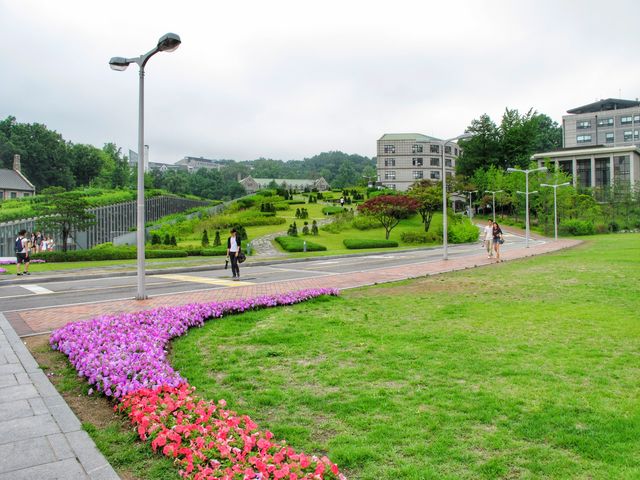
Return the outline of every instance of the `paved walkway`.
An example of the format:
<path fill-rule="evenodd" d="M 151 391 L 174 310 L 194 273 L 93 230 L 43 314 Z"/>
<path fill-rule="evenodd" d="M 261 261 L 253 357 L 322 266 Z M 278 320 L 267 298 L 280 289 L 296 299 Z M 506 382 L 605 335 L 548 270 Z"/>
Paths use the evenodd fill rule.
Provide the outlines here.
<path fill-rule="evenodd" d="M 346 289 L 431 275 L 492 264 L 493 260 L 487 259 L 483 249 L 475 255 L 365 271 L 330 275 L 300 280 L 249 285 L 230 288 L 158 296 L 145 300 L 108 301 L 83 305 L 63 306 L 9 313 L 6 318 L 0 313 L 0 480 L 39 479 L 113 479 L 118 477 L 95 447 L 88 435 L 81 430 L 80 423 L 40 369 L 18 336 L 48 332 L 69 322 L 87 320 L 103 314 L 138 311 L 164 306 L 201 302 L 208 302 L 287 292 L 300 289 L 328 287 Z M 503 258 L 508 261 L 571 247 L 581 243 L 575 240 L 561 239 L 540 244 L 504 251 Z"/>

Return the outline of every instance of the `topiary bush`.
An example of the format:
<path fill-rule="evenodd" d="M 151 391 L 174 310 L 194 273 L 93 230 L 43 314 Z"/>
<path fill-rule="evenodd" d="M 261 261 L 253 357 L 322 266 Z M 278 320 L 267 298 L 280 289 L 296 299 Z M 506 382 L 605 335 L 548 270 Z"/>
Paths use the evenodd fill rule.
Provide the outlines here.
<path fill-rule="evenodd" d="M 352 224 L 353 227 L 360 230 L 365 230 L 382 227 L 380 221 L 373 217 L 368 215 L 361 214 L 354 217 Z"/>
<path fill-rule="evenodd" d="M 438 243 L 442 239 L 435 232 L 413 231 L 409 231 L 401 233 L 401 238 L 402 242 L 409 244 Z"/>
<path fill-rule="evenodd" d="M 398 247 L 398 242 L 390 240 L 378 239 L 344 239 L 343 243 L 347 249 L 358 249 L 381 248 L 389 248 Z"/>
<path fill-rule="evenodd" d="M 300 252 L 304 251 L 304 244 L 305 240 L 301 238 L 297 237 L 285 236 L 275 237 L 275 240 L 285 251 L 290 252 Z M 307 241 L 306 242 L 306 251 L 324 251 L 328 249 L 324 246 L 313 242 Z"/>
<path fill-rule="evenodd" d="M 333 215 L 345 212 L 345 208 L 337 206 L 325 206 L 327 207 L 323 207 L 322 212 L 323 214 L 328 215 Z"/>

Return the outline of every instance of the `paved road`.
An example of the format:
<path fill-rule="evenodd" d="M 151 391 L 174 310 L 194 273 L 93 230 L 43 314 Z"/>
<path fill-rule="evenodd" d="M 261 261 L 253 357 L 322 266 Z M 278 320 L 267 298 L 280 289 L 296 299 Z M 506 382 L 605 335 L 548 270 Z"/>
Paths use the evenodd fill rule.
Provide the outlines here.
<path fill-rule="evenodd" d="M 350 273 L 373 271 L 383 268 L 398 267 L 436 261 L 442 258 L 442 248 L 430 248 L 418 250 L 343 257 L 321 257 L 294 262 L 275 259 L 271 262 L 256 265 L 246 264 L 242 267 L 242 278 L 240 282 L 232 282 L 230 270 L 222 270 L 218 266 L 202 271 L 186 271 L 148 275 L 146 281 L 146 290 L 150 298 L 184 292 L 206 291 L 241 287 L 250 285 L 299 280 Z M 92 278 L 74 279 L 74 272 L 56 276 L 55 281 L 37 283 L 37 275 L 32 275 L 26 283 L 15 278 L 10 285 L 0 285 L 0 312 L 14 312 L 59 306 L 75 305 L 106 301 L 129 300 L 136 294 L 136 277 L 116 274 L 96 276 Z M 454 259 L 477 255 L 483 251 L 480 243 L 449 246 L 449 258 Z M 506 234 L 503 252 L 508 255 L 509 250 L 523 248 L 524 240 L 520 235 Z M 531 246 L 543 244 L 544 240 L 532 240 Z"/>

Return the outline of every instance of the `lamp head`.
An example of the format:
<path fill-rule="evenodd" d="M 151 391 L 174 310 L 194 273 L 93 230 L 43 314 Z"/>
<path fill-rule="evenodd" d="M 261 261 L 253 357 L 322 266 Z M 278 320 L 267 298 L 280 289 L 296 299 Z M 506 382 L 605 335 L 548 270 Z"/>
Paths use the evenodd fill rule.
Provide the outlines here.
<path fill-rule="evenodd" d="M 507 172 L 511 172 L 520 171 L 520 170 L 513 168 L 509 167 L 511 168 L 507 168 Z"/>
<path fill-rule="evenodd" d="M 172 33 L 167 33 L 161 37 L 158 41 L 157 47 L 159 51 L 168 52 L 172 52 L 176 50 L 180 46 L 181 42 L 179 35 Z"/>
<path fill-rule="evenodd" d="M 110 61 L 109 62 L 110 68 L 117 71 L 124 71 L 128 67 L 130 63 L 126 58 L 122 57 L 112 57 Z"/>

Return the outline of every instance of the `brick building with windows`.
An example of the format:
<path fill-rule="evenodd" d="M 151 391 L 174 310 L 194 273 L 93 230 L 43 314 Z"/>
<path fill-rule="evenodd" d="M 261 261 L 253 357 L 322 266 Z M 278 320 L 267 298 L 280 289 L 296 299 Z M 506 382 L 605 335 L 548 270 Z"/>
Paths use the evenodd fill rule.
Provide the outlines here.
<path fill-rule="evenodd" d="M 428 179 L 440 182 L 442 173 L 443 140 L 421 134 L 412 133 L 410 134 L 384 134 L 377 142 L 377 180 L 380 185 L 401 191 L 407 191 L 417 180 Z M 444 154 L 445 170 L 448 177 L 455 174 L 456 161 L 461 152 L 457 144 L 449 142 L 444 148 Z"/>
<path fill-rule="evenodd" d="M 563 149 L 555 151 L 536 154 L 532 157 L 541 167 L 548 159 L 572 177 L 574 186 L 580 188 L 600 188 L 610 186 L 620 182 L 634 185 L 640 181 L 640 102 L 636 100 L 624 100 L 611 98 L 568 110 L 562 121 L 563 131 Z"/>

